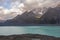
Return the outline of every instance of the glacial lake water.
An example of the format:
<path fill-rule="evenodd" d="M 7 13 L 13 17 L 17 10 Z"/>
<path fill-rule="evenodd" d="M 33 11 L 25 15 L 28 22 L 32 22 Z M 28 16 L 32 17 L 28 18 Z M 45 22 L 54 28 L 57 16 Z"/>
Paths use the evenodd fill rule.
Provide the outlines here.
<path fill-rule="evenodd" d="M 7 35 L 20 34 L 29 34 L 27 33 L 32 34 L 38 34 L 47 35 L 51 36 L 60 37 L 60 27 L 58 26 L 19 26 L 21 27 L 17 26 L 6 26 L 4 27 L 0 27 L 0 35 Z"/>

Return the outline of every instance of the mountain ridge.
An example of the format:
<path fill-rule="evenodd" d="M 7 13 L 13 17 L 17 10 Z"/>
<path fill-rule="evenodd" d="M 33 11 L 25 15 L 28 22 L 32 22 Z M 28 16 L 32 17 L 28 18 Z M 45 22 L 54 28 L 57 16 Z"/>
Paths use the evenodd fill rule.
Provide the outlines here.
<path fill-rule="evenodd" d="M 10 20 L 5 21 L 3 24 L 6 25 L 15 25 L 28 24 L 33 24 L 31 25 L 36 24 L 60 24 L 60 20 L 59 22 L 60 18 L 60 7 L 59 6 L 57 7 L 51 8 L 51 7 L 47 9 L 47 11 L 41 16 L 40 14 L 41 17 L 40 18 L 36 18 L 37 15 L 32 11 L 34 10 L 32 10 L 29 12 L 27 12 L 27 11 L 22 14 L 23 15 L 18 15 L 14 18 Z"/>

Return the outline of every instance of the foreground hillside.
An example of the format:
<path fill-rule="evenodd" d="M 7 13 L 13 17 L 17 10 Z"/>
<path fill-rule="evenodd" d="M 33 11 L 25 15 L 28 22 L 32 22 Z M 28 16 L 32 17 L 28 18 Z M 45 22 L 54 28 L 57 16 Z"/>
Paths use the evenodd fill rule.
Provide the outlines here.
<path fill-rule="evenodd" d="M 20 35 L 14 35 L 4 36 L 0 36 L 0 40 L 60 40 L 60 38 L 55 37 L 51 36 L 44 35 L 34 34 L 22 34 Z"/>

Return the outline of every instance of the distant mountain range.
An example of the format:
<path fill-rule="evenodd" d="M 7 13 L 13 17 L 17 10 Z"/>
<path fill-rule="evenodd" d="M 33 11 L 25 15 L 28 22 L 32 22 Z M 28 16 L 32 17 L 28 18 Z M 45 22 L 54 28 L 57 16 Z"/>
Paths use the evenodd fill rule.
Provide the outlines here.
<path fill-rule="evenodd" d="M 22 14 L 23 15 L 18 15 L 14 18 L 6 21 L 4 23 L 0 23 L 0 25 L 18 25 L 16 26 L 23 24 L 60 24 L 60 7 L 57 7 L 53 8 L 48 8 L 47 11 L 41 16 L 40 14 L 41 17 L 40 18 L 36 18 L 36 13 L 35 15 L 33 11 L 27 12 L 27 11 Z"/>

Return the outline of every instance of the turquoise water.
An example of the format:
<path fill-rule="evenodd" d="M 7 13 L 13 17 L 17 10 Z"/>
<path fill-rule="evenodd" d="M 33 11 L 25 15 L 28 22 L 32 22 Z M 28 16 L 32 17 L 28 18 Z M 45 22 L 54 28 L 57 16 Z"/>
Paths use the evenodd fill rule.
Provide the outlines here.
<path fill-rule="evenodd" d="M 26 34 L 28 33 L 37 34 L 47 35 L 51 36 L 60 37 L 60 27 L 58 26 L 53 27 L 55 26 L 23 26 L 25 27 L 21 26 L 20 27 L 14 26 L 6 27 L 8 26 L 5 27 L 0 27 L 0 35 L 6 35 L 19 34 Z"/>

